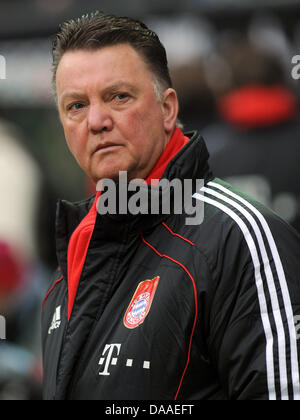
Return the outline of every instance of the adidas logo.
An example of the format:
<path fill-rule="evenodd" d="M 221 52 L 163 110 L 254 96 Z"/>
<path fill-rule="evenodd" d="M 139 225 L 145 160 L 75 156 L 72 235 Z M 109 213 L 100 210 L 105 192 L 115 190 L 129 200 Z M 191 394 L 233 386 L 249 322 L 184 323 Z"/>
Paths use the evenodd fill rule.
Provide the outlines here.
<path fill-rule="evenodd" d="M 55 311 L 50 328 L 49 327 L 48 333 L 49 335 L 55 330 L 59 328 L 61 324 L 61 306 L 58 306 Z"/>

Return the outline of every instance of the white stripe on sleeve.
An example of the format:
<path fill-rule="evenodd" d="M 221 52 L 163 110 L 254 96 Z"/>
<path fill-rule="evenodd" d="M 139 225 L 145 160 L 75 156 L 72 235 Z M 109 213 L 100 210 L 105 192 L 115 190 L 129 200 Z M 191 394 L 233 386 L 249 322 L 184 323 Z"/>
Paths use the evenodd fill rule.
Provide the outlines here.
<path fill-rule="evenodd" d="M 267 222 L 263 215 L 253 205 L 243 198 L 218 183 L 210 182 L 208 185 L 216 188 L 237 200 L 253 212 L 260 222 L 267 239 L 273 258 L 280 286 L 284 304 L 288 325 L 290 339 L 291 361 L 291 366 L 292 380 L 295 400 L 300 400 L 299 366 L 297 344 L 297 338 L 294 320 L 294 316 L 290 297 L 286 278 L 282 263 L 274 238 Z M 239 205 L 235 202 L 235 208 Z M 225 196 L 223 195 L 222 199 L 224 200 Z"/>
<path fill-rule="evenodd" d="M 269 395 L 269 400 L 276 400 L 276 395 L 275 382 L 273 344 L 274 342 L 272 330 L 270 323 L 267 305 L 263 287 L 263 282 L 260 271 L 260 262 L 255 243 L 251 234 L 248 228 L 242 219 L 233 211 L 224 205 L 201 194 L 196 193 L 192 196 L 197 199 L 201 200 L 218 208 L 230 216 L 239 226 L 246 240 L 252 259 L 254 267 L 255 279 L 257 290 L 262 322 L 266 339 L 266 357 L 267 379 Z"/>

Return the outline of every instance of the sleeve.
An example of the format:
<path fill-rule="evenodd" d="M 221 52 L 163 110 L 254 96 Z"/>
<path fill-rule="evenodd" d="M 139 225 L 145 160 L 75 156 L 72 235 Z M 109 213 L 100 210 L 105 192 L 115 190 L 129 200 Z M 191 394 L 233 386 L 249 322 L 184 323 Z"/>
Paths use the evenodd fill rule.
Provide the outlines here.
<path fill-rule="evenodd" d="M 300 322 L 300 238 L 294 230 L 274 214 L 262 208 L 258 209 L 251 206 L 241 212 L 228 210 L 231 221 L 222 233 L 222 248 L 218 252 L 217 263 L 213 274 L 215 287 L 210 322 L 209 350 L 214 364 L 218 372 L 221 383 L 229 399 L 242 400 L 300 400 L 299 371 L 299 334 L 296 327 Z"/>

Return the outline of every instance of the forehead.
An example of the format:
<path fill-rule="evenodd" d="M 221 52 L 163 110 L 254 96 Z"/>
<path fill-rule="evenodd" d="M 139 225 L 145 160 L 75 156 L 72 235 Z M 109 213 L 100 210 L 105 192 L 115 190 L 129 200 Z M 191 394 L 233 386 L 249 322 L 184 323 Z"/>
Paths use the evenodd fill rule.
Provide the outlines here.
<path fill-rule="evenodd" d="M 144 84 L 153 80 L 152 75 L 143 57 L 132 47 L 126 44 L 105 47 L 97 50 L 83 50 L 69 51 L 64 54 L 57 69 L 56 79 L 58 91 L 67 88 L 83 88 L 94 83 L 100 84 L 104 86 L 115 81 L 116 79 L 131 82 Z"/>

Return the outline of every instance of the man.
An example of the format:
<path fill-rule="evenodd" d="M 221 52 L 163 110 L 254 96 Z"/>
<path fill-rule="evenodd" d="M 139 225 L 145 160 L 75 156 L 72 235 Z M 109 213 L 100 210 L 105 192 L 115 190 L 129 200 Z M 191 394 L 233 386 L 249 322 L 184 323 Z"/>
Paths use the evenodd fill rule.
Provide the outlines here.
<path fill-rule="evenodd" d="M 205 187 L 193 191 L 194 202 L 205 202 L 204 221 L 197 225 L 187 225 L 186 212 L 165 214 L 160 207 L 158 214 L 132 214 L 124 212 L 101 214 L 97 211 L 102 194 L 80 203 L 59 202 L 57 218 L 57 252 L 59 267 L 52 285 L 44 300 L 43 322 L 44 376 L 44 399 L 146 400 L 211 399 L 300 399 L 297 330 L 297 317 L 300 313 L 300 288 L 298 277 L 300 266 L 300 240 L 296 233 L 274 214 L 221 181 L 213 178 L 208 165 L 208 153 L 203 140 L 197 132 L 184 136 L 177 123 L 178 104 L 168 71 L 166 53 L 157 36 L 139 21 L 96 13 L 62 25 L 54 44 L 54 77 L 59 113 L 69 147 L 81 167 L 95 183 L 105 179 L 112 179 L 120 189 L 119 172 L 127 173 L 128 180 L 143 179 L 149 192 L 156 188 L 151 181 L 156 179 L 173 180 L 204 180 Z M 159 197 L 163 199 L 166 192 L 162 187 Z"/>

